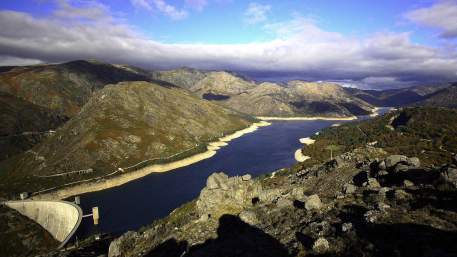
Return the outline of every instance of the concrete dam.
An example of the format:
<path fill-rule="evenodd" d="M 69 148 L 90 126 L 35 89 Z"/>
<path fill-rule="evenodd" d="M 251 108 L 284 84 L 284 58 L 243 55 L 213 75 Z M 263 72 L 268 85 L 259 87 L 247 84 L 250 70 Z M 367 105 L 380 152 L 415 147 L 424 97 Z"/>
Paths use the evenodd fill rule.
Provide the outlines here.
<path fill-rule="evenodd" d="M 39 224 L 51 234 L 54 238 L 60 242 L 62 242 L 60 246 L 64 246 L 76 231 L 81 222 L 82 216 L 82 211 L 79 206 L 70 202 L 60 201 L 45 201 L 24 200 L 20 201 L 10 201 L 3 203 L 7 206 L 16 210 L 23 215 L 33 220 Z"/>

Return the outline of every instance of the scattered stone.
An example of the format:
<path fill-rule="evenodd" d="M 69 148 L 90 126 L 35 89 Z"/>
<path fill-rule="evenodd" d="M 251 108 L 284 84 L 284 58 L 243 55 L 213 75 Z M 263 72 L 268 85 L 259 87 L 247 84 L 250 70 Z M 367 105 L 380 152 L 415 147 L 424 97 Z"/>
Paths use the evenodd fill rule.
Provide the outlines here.
<path fill-rule="evenodd" d="M 421 163 L 420 164 L 420 159 L 416 157 L 410 157 L 412 158 L 408 158 L 408 165 L 416 168 L 420 167 Z"/>
<path fill-rule="evenodd" d="M 290 200 L 286 198 L 281 198 L 277 200 L 276 205 L 279 208 L 285 208 L 293 206 L 293 202 Z"/>
<path fill-rule="evenodd" d="M 397 189 L 396 191 L 395 189 L 394 196 L 396 200 L 398 200 L 402 201 L 406 200 L 411 199 L 411 194 L 410 194 L 405 191 L 401 189 Z"/>
<path fill-rule="evenodd" d="M 140 235 L 136 232 L 130 231 L 128 231 L 120 237 L 112 241 L 110 244 L 108 252 L 108 257 L 119 257 L 124 256 L 124 253 L 128 251 L 128 249 L 132 247 L 133 246 L 135 241 L 138 237 Z"/>
<path fill-rule="evenodd" d="M 376 189 L 381 187 L 381 186 L 378 181 L 374 178 L 368 178 L 367 187 L 371 189 Z"/>
<path fill-rule="evenodd" d="M 314 249 L 312 250 L 319 254 L 323 254 L 327 253 L 330 247 L 329 248 L 329 243 L 325 238 L 321 237 L 314 242 L 312 249 Z"/>
<path fill-rule="evenodd" d="M 377 205 L 377 209 L 383 212 L 386 212 L 390 207 L 391 209 L 391 206 L 382 202 L 379 202 Z"/>
<path fill-rule="evenodd" d="M 457 188 L 457 170 L 456 168 L 446 167 L 444 171 L 441 173 L 441 177 L 443 181 L 447 184 L 449 184 Z"/>
<path fill-rule="evenodd" d="M 394 167 L 393 171 L 396 172 L 404 172 L 408 171 L 411 167 L 407 165 L 403 164 L 398 164 Z"/>
<path fill-rule="evenodd" d="M 349 222 L 347 223 L 343 223 L 341 228 L 342 232 L 350 232 L 348 231 L 352 230 L 353 226 L 353 224 Z"/>
<path fill-rule="evenodd" d="M 307 198 L 305 202 L 305 206 L 306 210 L 318 210 L 322 207 L 322 203 L 318 195 L 316 194 L 315 194 L 308 197 Z"/>
<path fill-rule="evenodd" d="M 325 221 L 320 221 L 322 222 L 313 222 L 309 224 L 309 228 L 312 232 L 314 234 L 319 236 L 320 237 L 330 234 L 332 228 L 329 222 Z"/>
<path fill-rule="evenodd" d="M 381 171 L 385 171 L 387 169 L 386 164 L 386 163 L 384 160 L 378 163 L 378 169 Z"/>
<path fill-rule="evenodd" d="M 373 223 L 377 221 L 379 217 L 379 211 L 374 210 L 371 210 L 367 211 L 364 215 L 365 221 L 369 223 Z"/>
<path fill-rule="evenodd" d="M 343 193 L 348 194 L 352 194 L 356 192 L 357 187 L 355 185 L 348 183 L 347 183 L 343 185 Z"/>
<path fill-rule="evenodd" d="M 402 155 L 392 155 L 390 156 L 389 156 L 385 159 L 386 169 L 389 169 L 394 167 L 395 166 L 399 163 L 404 162 L 406 163 L 408 159 L 406 156 Z"/>
<path fill-rule="evenodd" d="M 246 210 L 240 213 L 239 216 L 241 220 L 248 224 L 253 225 L 259 224 L 259 221 L 255 212 Z"/>
<path fill-rule="evenodd" d="M 414 183 L 412 181 L 408 180 L 404 180 L 403 183 L 404 187 L 413 187 L 414 185 Z"/>
<path fill-rule="evenodd" d="M 251 175 L 250 174 L 246 174 L 242 176 L 242 180 L 245 181 L 251 180 Z"/>

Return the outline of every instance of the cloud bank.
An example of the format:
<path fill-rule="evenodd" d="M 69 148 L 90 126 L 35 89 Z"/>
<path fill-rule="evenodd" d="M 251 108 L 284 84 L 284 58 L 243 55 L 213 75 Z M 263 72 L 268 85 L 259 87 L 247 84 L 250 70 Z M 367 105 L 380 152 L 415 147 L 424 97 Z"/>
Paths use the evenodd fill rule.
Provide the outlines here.
<path fill-rule="evenodd" d="M 26 13 L 10 11 L 0 11 L 0 55 L 8 59 L 8 65 L 14 60 L 21 64 L 41 62 L 57 62 L 93 58 L 112 63 L 124 63 L 154 69 L 167 69 L 185 66 L 203 69 L 222 69 L 240 72 L 261 80 L 283 80 L 295 78 L 314 80 L 352 81 L 356 84 L 362 84 L 380 88 L 444 81 L 457 81 L 457 53 L 416 44 L 411 41 L 409 33 L 379 33 L 364 38 L 350 37 L 337 33 L 323 30 L 310 20 L 299 17 L 287 22 L 264 25 L 264 29 L 268 30 L 277 35 L 277 40 L 244 44 L 165 44 L 147 38 L 124 23 L 116 21 L 103 6 L 89 6 L 80 10 L 75 7 L 62 5 L 52 17 L 35 17 Z M 59 18 L 60 12 L 71 12 L 74 18 L 72 22 Z M 144 1 L 136 0 L 137 4 L 142 5 Z"/>

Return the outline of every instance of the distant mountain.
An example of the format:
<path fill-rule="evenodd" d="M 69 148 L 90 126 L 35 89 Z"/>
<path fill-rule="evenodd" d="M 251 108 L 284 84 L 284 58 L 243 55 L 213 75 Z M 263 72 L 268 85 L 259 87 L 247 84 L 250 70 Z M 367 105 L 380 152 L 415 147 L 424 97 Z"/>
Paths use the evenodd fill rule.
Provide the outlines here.
<path fill-rule="evenodd" d="M 457 83 L 454 83 L 452 86 L 442 89 L 431 94 L 426 96 L 426 98 L 422 100 L 415 103 L 414 105 L 417 106 L 431 106 L 440 107 L 457 108 Z"/>
<path fill-rule="evenodd" d="M 5 92 L 34 104 L 48 109 L 57 111 L 67 116 L 73 116 L 77 114 L 81 108 L 88 100 L 92 93 L 102 88 L 107 84 L 115 83 L 123 81 L 151 81 L 150 75 L 124 66 L 118 66 L 92 61 L 79 60 L 61 64 L 53 64 L 26 66 L 8 67 L 1 69 L 0 78 L 0 92 Z"/>
<path fill-rule="evenodd" d="M 392 89 L 380 91 L 374 90 L 364 90 L 352 88 L 346 88 L 346 91 L 355 96 L 373 105 L 378 106 L 406 106 L 426 99 L 428 95 L 440 90 L 449 86 L 450 85 L 421 85 L 407 88 L 397 89 Z"/>
<path fill-rule="evenodd" d="M 0 92 L 0 160 L 2 160 L 29 149 L 34 145 L 40 142 L 52 132 L 48 131 L 55 129 L 64 123 L 68 118 L 59 114 L 54 111 L 35 105 L 7 93 Z"/>
<path fill-rule="evenodd" d="M 7 162 L 8 168 L 0 168 L 8 171 L 0 180 L 0 192 L 15 192 L 37 190 L 45 186 L 49 187 L 79 180 L 107 174 L 120 167 L 126 167 L 150 159 L 167 162 L 193 154 L 206 149 L 205 143 L 223 135 L 248 126 L 252 119 L 207 101 L 202 100 L 185 90 L 168 84 L 141 82 L 122 82 L 114 85 L 108 85 L 93 94 L 81 111 L 61 127 L 50 137 L 17 158 L 15 163 Z M 45 176 L 72 171 L 92 169 L 93 173 L 78 175 L 48 178 L 39 178 L 34 176 Z"/>
<path fill-rule="evenodd" d="M 213 101 L 238 111 L 257 116 L 282 116 L 286 117 L 297 116 L 327 116 L 332 117 L 361 115 L 370 113 L 372 106 L 360 99 L 355 97 L 348 93 L 339 85 L 328 83 L 312 83 L 300 81 L 294 81 L 290 82 L 285 86 L 274 83 L 256 83 L 233 73 L 225 72 L 221 71 L 217 72 L 206 72 L 190 69 L 178 69 L 176 70 L 156 73 L 154 78 L 164 80 L 187 89 L 204 99 Z"/>

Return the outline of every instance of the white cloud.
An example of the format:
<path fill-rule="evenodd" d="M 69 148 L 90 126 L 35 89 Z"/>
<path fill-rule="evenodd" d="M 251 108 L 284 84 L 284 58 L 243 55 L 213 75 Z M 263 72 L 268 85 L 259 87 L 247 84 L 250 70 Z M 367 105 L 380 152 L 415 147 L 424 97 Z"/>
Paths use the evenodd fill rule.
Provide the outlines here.
<path fill-rule="evenodd" d="M 413 10 L 405 14 L 405 17 L 411 21 L 415 22 L 419 24 L 435 28 L 441 30 L 441 37 L 448 38 L 453 38 L 457 37 L 457 1 L 453 0 L 449 0 L 445 1 L 441 1 L 429 7 L 422 8 Z"/>
<path fill-rule="evenodd" d="M 207 0 L 185 0 L 186 4 L 192 8 L 198 10 L 198 11 L 202 11 L 206 6 L 208 4 Z"/>
<path fill-rule="evenodd" d="M 139 8 L 143 8 L 150 11 L 153 9 L 152 5 L 147 1 L 149 0 L 130 0 L 131 3 L 134 7 Z"/>
<path fill-rule="evenodd" d="M 180 10 L 173 6 L 169 4 L 168 4 L 163 0 L 152 0 L 156 8 L 165 15 L 175 20 L 180 20 L 186 18 L 188 15 L 187 11 L 183 10 Z"/>
<path fill-rule="evenodd" d="M 249 4 L 247 9 L 244 14 L 244 18 L 245 22 L 252 25 L 252 24 L 256 24 L 267 20 L 267 15 L 270 11 L 272 6 L 268 5 L 264 5 L 257 3 L 253 2 Z"/>
<path fill-rule="evenodd" d="M 187 11 L 183 9 L 179 9 L 163 0 L 130 0 L 131 4 L 137 8 L 144 9 L 149 10 L 147 11 L 157 10 L 166 16 L 170 17 L 172 19 L 176 20 L 180 20 L 184 19 L 188 16 L 188 12 Z M 203 1 L 201 0 L 196 0 L 199 1 Z"/>
<path fill-rule="evenodd" d="M 103 18 L 76 22 L 80 19 L 75 16 L 75 22 L 69 23 L 54 17 L 34 17 L 25 13 L 10 11 L 0 11 L 0 55 L 23 59 L 29 59 L 47 62 L 54 62 L 94 58 L 113 63 L 126 63 L 147 68 L 164 69 L 186 66 L 205 69 L 224 69 L 238 71 L 259 78 L 299 78 L 313 80 L 344 80 L 378 85 L 383 87 L 435 81 L 456 81 L 457 52 L 411 43 L 409 33 L 380 33 L 364 38 L 348 37 L 338 33 L 323 30 L 311 21 L 297 17 L 296 20 L 270 25 L 269 29 L 278 35 L 277 39 L 268 42 L 239 44 L 165 44 L 149 39 L 134 31 L 126 24 L 120 23 L 114 19 Z M 295 24 L 293 29 L 286 29 L 289 24 Z"/>

